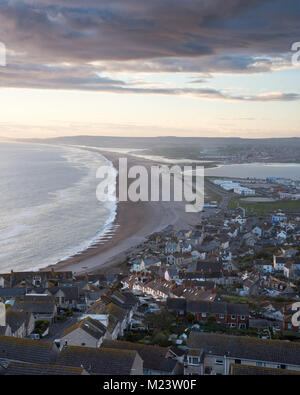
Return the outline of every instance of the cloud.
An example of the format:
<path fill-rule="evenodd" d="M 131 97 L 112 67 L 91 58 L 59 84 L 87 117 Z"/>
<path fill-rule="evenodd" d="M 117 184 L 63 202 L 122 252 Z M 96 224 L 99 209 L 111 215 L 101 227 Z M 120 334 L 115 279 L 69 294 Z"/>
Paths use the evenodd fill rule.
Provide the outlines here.
<path fill-rule="evenodd" d="M 52 62 L 56 59 L 66 59 L 74 61 L 125 60 L 196 57 L 211 55 L 221 55 L 236 51 L 250 54 L 283 53 L 289 51 L 291 43 L 300 38 L 300 5 L 298 0 L 226 0 L 144 0 L 90 0 L 86 1 L 70 0 L 53 1 L 43 0 L 31 0 L 19 1 L 3 0 L 0 5 L 0 21 L 2 28 L 3 40 L 17 50 L 27 51 L 28 55 Z"/>
<path fill-rule="evenodd" d="M 107 77 L 112 73 L 201 73 L 198 83 L 217 73 L 246 74 L 262 73 L 291 66 L 287 56 L 291 47 L 291 43 L 300 39 L 300 4 L 298 0 L 110 0 L 0 0 L 0 39 L 8 48 L 8 67 L 0 72 L 0 85 L 5 86 L 57 89 L 74 89 L 105 92 L 182 95 L 191 95 L 202 98 L 241 101 L 298 101 L 298 93 L 271 93 L 249 96 L 229 95 L 225 92 L 203 87 L 199 89 L 154 87 Z"/>
<path fill-rule="evenodd" d="M 101 75 L 93 65 L 42 65 L 23 63 L 14 63 L 11 67 L 0 70 L 0 85 L 2 88 L 7 87 L 44 89 L 77 90 L 95 92 L 118 93 L 151 95 L 169 95 L 188 96 L 203 99 L 248 102 L 257 102 L 296 101 L 300 100 L 300 94 L 294 93 L 287 93 L 273 92 L 254 95 L 236 95 L 223 90 L 219 90 L 208 86 L 203 86 L 200 88 L 184 88 L 152 86 L 142 80 L 124 81 L 120 79 L 115 79 L 105 75 Z M 204 79 L 196 82 L 200 82 L 205 83 Z"/>

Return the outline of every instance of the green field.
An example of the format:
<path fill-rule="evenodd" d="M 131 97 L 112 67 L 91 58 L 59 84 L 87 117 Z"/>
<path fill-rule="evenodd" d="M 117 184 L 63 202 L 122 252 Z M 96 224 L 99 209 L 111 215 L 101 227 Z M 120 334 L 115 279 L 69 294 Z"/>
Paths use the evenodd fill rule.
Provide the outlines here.
<path fill-rule="evenodd" d="M 300 212 L 300 201 L 286 201 L 286 200 L 271 202 L 246 202 L 239 199 L 234 199 L 229 203 L 229 208 L 232 209 L 237 208 L 238 206 L 242 207 L 246 209 L 246 215 L 252 215 L 250 214 L 261 216 L 265 216 L 273 212 L 278 210 L 282 210 L 288 212 Z"/>

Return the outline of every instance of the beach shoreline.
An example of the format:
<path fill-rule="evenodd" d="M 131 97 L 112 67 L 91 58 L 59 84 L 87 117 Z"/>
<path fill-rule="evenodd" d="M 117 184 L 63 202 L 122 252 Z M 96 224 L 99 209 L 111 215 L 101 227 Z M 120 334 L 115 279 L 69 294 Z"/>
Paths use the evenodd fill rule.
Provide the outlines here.
<path fill-rule="evenodd" d="M 189 214 L 185 212 L 185 202 L 134 202 L 129 201 L 125 202 L 118 202 L 116 209 L 116 215 L 111 227 L 113 231 L 105 241 L 105 236 L 85 250 L 71 257 L 42 269 L 44 271 L 51 269 L 58 271 L 70 270 L 77 274 L 88 273 L 110 270 L 114 267 L 117 267 L 124 262 L 129 254 L 138 250 L 137 246 L 143 243 L 151 234 L 161 231 L 171 224 L 175 227 L 185 228 L 194 226 L 199 219 L 197 214 Z M 161 163 L 140 158 L 134 157 L 129 154 L 124 154 L 102 151 L 95 149 L 87 148 L 102 155 L 118 170 L 119 164 L 118 162 L 120 157 L 128 159 L 128 167 L 135 165 L 142 165 L 149 169 L 151 166 L 160 164 Z M 117 177 L 117 190 L 118 188 L 118 175 Z"/>

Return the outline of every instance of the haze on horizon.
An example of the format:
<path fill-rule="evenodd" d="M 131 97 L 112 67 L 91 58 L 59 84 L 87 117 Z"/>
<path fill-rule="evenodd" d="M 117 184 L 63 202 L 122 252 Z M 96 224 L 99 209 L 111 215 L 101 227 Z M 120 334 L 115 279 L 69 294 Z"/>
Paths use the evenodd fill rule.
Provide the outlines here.
<path fill-rule="evenodd" d="M 300 41 L 300 0 L 226 0 L 97 0 L 1 0 L 0 5 L 0 40 L 7 48 L 7 67 L 0 67 L 1 84 L 0 99 L 1 112 L 0 135 L 11 138 L 30 137 L 38 138 L 77 135 L 136 136 L 233 137 L 258 138 L 285 137 L 300 137 L 300 90 L 299 83 L 300 67 L 292 64 L 292 44 Z"/>

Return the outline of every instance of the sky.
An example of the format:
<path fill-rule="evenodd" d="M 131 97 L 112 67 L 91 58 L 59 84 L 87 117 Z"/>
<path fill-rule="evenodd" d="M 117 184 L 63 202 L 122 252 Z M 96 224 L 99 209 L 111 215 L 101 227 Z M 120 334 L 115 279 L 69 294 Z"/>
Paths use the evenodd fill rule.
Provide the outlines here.
<path fill-rule="evenodd" d="M 300 58 L 295 51 L 300 48 L 300 0 L 78 0 L 0 0 L 0 105 L 0 137 L 50 137 L 70 135 L 154 136 L 231 137 L 261 138 L 270 137 L 300 137 L 300 66 L 291 60 Z M 6 66 L 1 65 L 1 55 L 6 57 Z"/>

